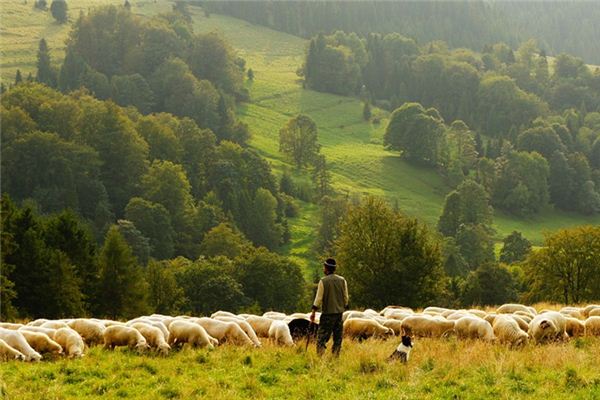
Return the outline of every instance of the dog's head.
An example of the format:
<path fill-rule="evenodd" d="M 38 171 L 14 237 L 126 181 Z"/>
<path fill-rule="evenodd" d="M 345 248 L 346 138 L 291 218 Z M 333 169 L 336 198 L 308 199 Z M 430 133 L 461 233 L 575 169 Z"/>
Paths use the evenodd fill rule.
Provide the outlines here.
<path fill-rule="evenodd" d="M 411 337 L 406 335 L 404 335 L 401 337 L 401 341 L 404 346 L 408 347 L 412 347 L 413 345 L 413 343 Z"/>

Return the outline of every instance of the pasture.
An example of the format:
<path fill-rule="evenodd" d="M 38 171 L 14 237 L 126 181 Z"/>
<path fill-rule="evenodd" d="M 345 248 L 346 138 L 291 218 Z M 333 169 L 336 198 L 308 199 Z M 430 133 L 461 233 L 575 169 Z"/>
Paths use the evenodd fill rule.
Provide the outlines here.
<path fill-rule="evenodd" d="M 579 338 L 564 344 L 530 345 L 518 350 L 474 340 L 460 341 L 453 337 L 447 339 L 417 339 L 408 365 L 385 361 L 396 345 L 397 339 L 385 341 L 371 339 L 361 343 L 345 339 L 340 360 L 331 359 L 329 353 L 322 359 L 317 358 L 313 344 L 306 354 L 303 341 L 293 348 L 281 348 L 267 343 L 257 350 L 224 345 L 211 351 L 187 349 L 172 353 L 168 356 L 140 355 L 128 350 L 106 351 L 99 347 L 91 348 L 83 359 L 46 361 L 35 363 L 10 362 L 0 364 L 0 398 L 10 399 L 127 398 L 161 399 L 192 398 L 230 399 L 239 398 L 267 399 L 481 399 L 485 398 L 506 399 L 600 399 L 600 338 Z"/>

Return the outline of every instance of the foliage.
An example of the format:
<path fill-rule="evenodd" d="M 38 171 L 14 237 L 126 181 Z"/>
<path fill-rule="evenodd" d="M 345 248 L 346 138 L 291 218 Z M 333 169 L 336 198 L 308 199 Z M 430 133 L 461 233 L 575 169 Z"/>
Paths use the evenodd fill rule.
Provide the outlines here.
<path fill-rule="evenodd" d="M 443 212 L 438 222 L 438 229 L 444 236 L 455 236 L 461 225 L 466 224 L 481 224 L 490 226 L 492 222 L 492 209 L 489 203 L 489 196 L 486 192 L 483 186 L 472 180 L 465 180 L 458 188 L 447 195 Z"/>
<path fill-rule="evenodd" d="M 37 55 L 37 69 L 36 80 L 39 82 L 51 87 L 56 87 L 57 83 L 57 72 L 52 68 L 48 45 L 46 41 L 43 37 L 39 43 L 39 47 Z"/>
<path fill-rule="evenodd" d="M 223 256 L 232 259 L 247 253 L 252 244 L 244 237 L 242 233 L 236 230 L 227 223 L 222 223 L 209 230 L 204 236 L 200 249 L 200 253 L 205 257 L 210 258 L 219 256 Z"/>
<path fill-rule="evenodd" d="M 548 235 L 544 243 L 544 247 L 531 253 L 527 258 L 523 266 L 526 276 L 529 281 L 530 290 L 527 297 L 528 301 L 539 299 L 551 301 L 563 301 L 567 303 L 578 303 L 595 300 L 600 297 L 600 254 L 600 228 L 596 226 L 582 226 L 573 228 L 560 230 L 551 235 Z"/>
<path fill-rule="evenodd" d="M 527 257 L 531 250 L 531 242 L 522 236 L 521 232 L 513 231 L 511 234 L 504 238 L 503 245 L 500 255 L 500 262 L 510 264 L 524 260 Z"/>
<path fill-rule="evenodd" d="M 52 16 L 60 23 L 66 23 L 68 20 L 68 8 L 67 4 L 65 0 L 53 0 L 51 4 L 50 9 Z"/>
<path fill-rule="evenodd" d="M 484 263 L 478 268 L 470 273 L 465 282 L 462 295 L 462 302 L 466 305 L 476 305 L 480 306 L 505 304 L 517 301 L 517 282 L 510 272 L 502 264 L 498 265 L 494 263 Z"/>
<path fill-rule="evenodd" d="M 148 303 L 154 312 L 166 315 L 173 315 L 179 312 L 181 306 L 184 301 L 184 293 L 177 283 L 173 266 L 167 262 L 160 262 L 151 260 L 148 265 L 145 272 L 145 278 L 148 283 Z"/>
<path fill-rule="evenodd" d="M 320 148 L 317 136 L 317 126 L 311 118 L 305 115 L 299 115 L 294 118 L 290 119 L 286 125 L 279 131 L 279 151 L 291 157 L 298 169 L 315 160 Z"/>
<path fill-rule="evenodd" d="M 336 242 L 336 256 L 339 266 L 339 273 L 347 279 L 351 296 L 351 301 L 354 306 L 382 307 L 389 304 L 404 304 L 414 307 L 425 304 L 435 299 L 444 281 L 443 262 L 439 244 L 425 226 L 416 220 L 404 216 L 392 210 L 381 200 L 369 197 L 359 205 L 351 208 L 341 223 L 339 236 Z"/>

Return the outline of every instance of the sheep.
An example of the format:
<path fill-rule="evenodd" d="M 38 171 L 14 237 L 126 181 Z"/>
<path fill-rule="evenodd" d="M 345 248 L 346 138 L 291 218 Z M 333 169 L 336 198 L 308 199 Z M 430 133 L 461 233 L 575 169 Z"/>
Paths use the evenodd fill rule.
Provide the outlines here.
<path fill-rule="evenodd" d="M 269 329 L 273 321 L 272 319 L 260 316 L 256 316 L 252 315 L 252 316 L 247 317 L 246 322 L 248 322 L 255 332 L 257 336 L 267 338 L 269 337 Z"/>
<path fill-rule="evenodd" d="M 4 322 L 0 322 L 0 328 L 2 328 L 12 330 L 17 330 L 25 325 L 22 324 L 12 323 Z"/>
<path fill-rule="evenodd" d="M 591 310 L 590 310 L 588 314 L 588 317 L 596 316 L 600 316 L 600 308 L 595 308 Z"/>
<path fill-rule="evenodd" d="M 150 317 L 140 317 L 129 321 L 125 324 L 128 326 L 132 326 L 138 323 L 142 323 L 153 326 L 161 331 L 165 339 L 168 338 L 169 333 L 168 329 L 165 324 L 161 320 Z"/>
<path fill-rule="evenodd" d="M 365 319 L 363 318 L 372 319 L 372 315 L 368 315 L 363 312 L 359 311 L 350 310 L 346 311 L 342 314 L 342 319 L 344 322 L 348 319 L 354 318 Z"/>
<path fill-rule="evenodd" d="M 394 332 L 394 335 L 401 335 L 402 331 L 402 322 L 401 320 L 393 319 L 387 319 L 382 325 L 390 329 Z"/>
<path fill-rule="evenodd" d="M 451 310 L 447 308 L 431 306 L 427 307 L 423 310 L 423 313 L 427 313 L 432 312 L 437 314 L 441 314 L 448 311 L 452 311 L 453 312 L 457 310 Z"/>
<path fill-rule="evenodd" d="M 579 337 L 584 335 L 585 333 L 585 326 L 584 322 L 578 319 L 570 317 L 566 317 L 566 332 L 569 336 L 570 337 Z"/>
<path fill-rule="evenodd" d="M 482 339 L 488 341 L 493 341 L 495 338 L 493 329 L 490 323 L 481 318 L 466 316 L 455 321 L 455 328 L 458 338 L 463 338 Z"/>
<path fill-rule="evenodd" d="M 379 314 L 382 316 L 386 317 L 390 314 L 401 313 L 410 314 L 414 314 L 414 311 L 410 308 L 402 306 L 388 306 L 381 310 Z"/>
<path fill-rule="evenodd" d="M 20 331 L 11 330 L 0 328 L 0 339 L 4 340 L 8 346 L 13 348 L 23 354 L 25 358 L 24 361 L 39 361 L 43 357 L 31 347 L 23 335 Z"/>
<path fill-rule="evenodd" d="M 211 318 L 220 317 L 230 317 L 239 318 L 237 315 L 227 311 L 218 311 L 210 315 Z"/>
<path fill-rule="evenodd" d="M 512 314 L 518 311 L 522 311 L 530 314 L 534 314 L 535 316 L 536 312 L 532 313 L 532 308 L 524 305 L 518 304 L 505 304 L 501 306 L 496 310 L 497 315 L 498 314 Z"/>
<path fill-rule="evenodd" d="M 209 335 L 219 340 L 219 342 L 226 340 L 242 345 L 256 346 L 244 331 L 240 327 L 239 325 L 233 322 L 226 322 L 208 318 L 193 318 L 192 322 L 199 324 L 207 331 Z"/>
<path fill-rule="evenodd" d="M 104 339 L 103 334 L 106 328 L 101 323 L 87 319 L 75 319 L 68 323 L 69 327 L 77 332 L 88 346 L 104 343 Z"/>
<path fill-rule="evenodd" d="M 529 329 L 528 333 L 533 340 L 537 343 L 540 343 L 552 340 L 563 340 L 568 339 L 568 335 L 566 333 L 566 320 L 564 316 L 558 312 L 554 311 L 549 311 L 538 315 L 533 319 L 529 325 Z"/>
<path fill-rule="evenodd" d="M 478 318 L 477 316 L 468 312 L 462 311 L 458 311 L 444 317 L 450 321 L 456 321 L 464 317 L 471 317 Z"/>
<path fill-rule="evenodd" d="M 448 321 L 441 317 L 432 317 L 424 315 L 416 315 L 414 316 L 408 317 L 402 321 L 402 327 L 404 334 L 410 336 L 433 337 L 441 337 L 448 334 L 454 330 L 455 321 Z"/>
<path fill-rule="evenodd" d="M 43 333 L 27 331 L 25 330 L 21 331 L 21 333 L 25 338 L 30 346 L 36 351 L 41 354 L 47 353 L 56 354 L 61 354 L 63 351 L 62 346 Z"/>
<path fill-rule="evenodd" d="M 512 314 L 518 316 L 522 319 L 524 320 L 528 323 L 532 322 L 531 321 L 535 316 L 535 315 L 528 312 L 522 311 L 517 311 Z"/>
<path fill-rule="evenodd" d="M 246 321 L 242 319 L 235 317 L 219 316 L 221 317 L 214 317 L 214 319 L 226 322 L 231 322 L 235 323 L 240 326 L 240 327 L 246 334 L 250 339 L 256 347 L 261 347 L 261 343 L 258 338 L 254 330 L 250 324 Z"/>
<path fill-rule="evenodd" d="M 362 340 L 372 337 L 385 337 L 394 335 L 393 329 L 384 326 L 375 320 L 366 318 L 352 318 L 346 320 L 343 324 L 344 334 L 349 337 Z"/>
<path fill-rule="evenodd" d="M 526 321 L 525 320 L 523 316 L 515 314 L 506 314 L 508 315 L 516 321 L 519 326 L 519 328 L 523 330 L 524 331 L 528 331 L 529 327 L 529 323 Z"/>
<path fill-rule="evenodd" d="M 207 347 L 211 349 L 214 348 L 216 339 L 210 337 L 206 330 L 201 326 L 192 322 L 181 320 L 174 320 L 169 327 L 169 334 L 168 343 L 171 347 L 177 344 L 189 343 L 192 347 Z"/>
<path fill-rule="evenodd" d="M 590 316 L 590 312 L 595 309 L 600 309 L 600 305 L 596 305 L 592 304 L 594 305 L 589 305 L 583 308 L 582 313 L 585 318 L 587 318 Z"/>
<path fill-rule="evenodd" d="M 20 328 L 19 327 L 19 331 L 25 331 L 43 333 L 45 334 L 52 339 L 54 339 L 54 336 L 56 332 L 56 329 L 47 328 L 43 328 L 38 326 L 27 326 L 27 325 Z"/>
<path fill-rule="evenodd" d="M 40 326 L 46 322 L 50 321 L 49 320 L 41 318 L 39 319 L 38 319 L 31 321 L 26 325 L 30 326 Z"/>
<path fill-rule="evenodd" d="M 529 335 L 519 327 L 518 323 L 514 319 L 509 316 L 499 315 L 495 319 L 493 325 L 493 333 L 500 342 L 504 344 L 508 344 L 512 347 L 518 347 L 526 344 L 529 339 Z"/>
<path fill-rule="evenodd" d="M 25 361 L 27 357 L 22 353 L 9 345 L 2 339 L 0 339 L 0 360 L 13 360 L 13 359 Z"/>
<path fill-rule="evenodd" d="M 494 321 L 498 314 L 494 313 L 488 313 L 483 319 L 485 320 L 493 326 Z"/>
<path fill-rule="evenodd" d="M 85 345 L 83 340 L 79 334 L 75 330 L 68 328 L 61 328 L 56 331 L 54 335 L 54 340 L 61 345 L 65 354 L 70 358 L 83 357 L 84 353 Z"/>
<path fill-rule="evenodd" d="M 117 346 L 126 346 L 132 349 L 136 349 L 138 352 L 142 352 L 150 348 L 145 338 L 137 329 L 125 326 L 114 325 L 107 327 L 103 334 L 104 342 L 104 348 L 112 350 Z"/>
<path fill-rule="evenodd" d="M 575 309 L 564 309 L 564 308 L 560 310 L 560 313 L 564 315 L 566 317 L 571 317 L 576 319 L 581 320 L 585 319 L 583 315 L 579 310 Z M 598 311 L 598 315 L 600 315 L 600 308 Z"/>
<path fill-rule="evenodd" d="M 588 336 L 600 336 L 600 316 L 591 316 L 585 320 L 585 335 Z"/>
<path fill-rule="evenodd" d="M 380 316 L 378 312 L 372 309 L 365 309 L 364 312 L 365 316 L 366 315 L 377 317 Z"/>
<path fill-rule="evenodd" d="M 480 318 L 485 318 L 485 317 L 487 314 L 487 312 L 481 310 L 475 309 L 468 309 L 470 310 L 466 310 L 471 314 L 474 315 Z"/>
<path fill-rule="evenodd" d="M 386 311 L 385 310 L 384 317 L 388 319 L 400 320 L 400 321 L 409 316 L 415 314 L 412 312 L 408 312 L 400 310 L 390 309 Z"/>
<path fill-rule="evenodd" d="M 268 311 L 263 314 L 263 317 L 269 318 L 275 320 L 282 320 L 286 318 L 287 316 L 286 314 L 278 312 L 272 311 Z"/>
<path fill-rule="evenodd" d="M 288 325 L 285 322 L 276 320 L 270 325 L 269 332 L 269 338 L 277 344 L 281 344 L 287 346 L 293 346 L 294 344 Z"/>
<path fill-rule="evenodd" d="M 58 329 L 63 328 L 68 328 L 68 326 L 65 322 L 61 321 L 47 321 L 40 325 L 40 326 L 44 328 Z"/>
<path fill-rule="evenodd" d="M 158 328 L 143 322 L 139 322 L 132 325 L 131 327 L 139 331 L 146 340 L 147 344 L 152 348 L 154 348 L 159 352 L 164 355 L 168 354 L 171 348 L 165 339 L 166 339 L 162 331 Z"/>

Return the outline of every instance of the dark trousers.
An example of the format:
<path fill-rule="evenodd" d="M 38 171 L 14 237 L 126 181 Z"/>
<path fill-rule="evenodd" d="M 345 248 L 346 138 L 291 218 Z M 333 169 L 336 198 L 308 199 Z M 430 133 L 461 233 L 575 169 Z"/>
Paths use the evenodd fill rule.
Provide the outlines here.
<path fill-rule="evenodd" d="M 343 333 L 343 328 L 342 313 L 338 314 L 321 314 L 317 336 L 317 354 L 322 355 L 326 348 L 326 344 L 329 340 L 333 333 L 333 344 L 332 351 L 334 355 L 338 356 L 340 352 L 342 343 Z"/>

